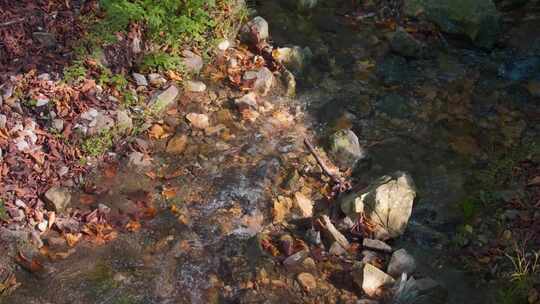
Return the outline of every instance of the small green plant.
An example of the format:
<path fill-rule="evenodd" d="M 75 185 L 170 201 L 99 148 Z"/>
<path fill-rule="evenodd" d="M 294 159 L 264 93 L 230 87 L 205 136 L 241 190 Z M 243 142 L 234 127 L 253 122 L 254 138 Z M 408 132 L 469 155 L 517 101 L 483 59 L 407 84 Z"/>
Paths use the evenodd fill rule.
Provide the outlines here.
<path fill-rule="evenodd" d="M 7 210 L 6 210 L 4 201 L 1 198 L 0 200 L 0 221 L 4 221 L 8 220 L 9 216 L 8 218 Z"/>
<path fill-rule="evenodd" d="M 85 155 L 96 157 L 101 155 L 107 151 L 113 144 L 113 140 L 114 138 L 112 130 L 107 130 L 102 132 L 98 135 L 92 136 L 84 140 L 82 144 L 82 150 Z"/>
<path fill-rule="evenodd" d="M 82 61 L 74 61 L 73 64 L 65 68 L 64 69 L 63 74 L 63 78 L 65 82 L 70 83 L 75 83 L 85 78 L 86 74 L 87 74 L 87 70 Z"/>
<path fill-rule="evenodd" d="M 144 71 L 150 71 L 155 70 L 159 71 L 174 70 L 180 71 L 184 70 L 184 69 L 181 57 L 174 55 L 162 52 L 156 52 L 148 54 L 144 57 L 142 61 L 141 68 Z"/>
<path fill-rule="evenodd" d="M 520 247 L 516 244 L 514 244 L 513 252 L 510 254 L 506 253 L 507 258 L 511 261 L 513 266 L 513 270 L 511 276 L 511 281 L 517 281 L 524 282 L 528 281 L 531 277 L 536 275 L 540 275 L 540 252 L 534 252 L 527 254 L 526 250 L 525 245 Z"/>

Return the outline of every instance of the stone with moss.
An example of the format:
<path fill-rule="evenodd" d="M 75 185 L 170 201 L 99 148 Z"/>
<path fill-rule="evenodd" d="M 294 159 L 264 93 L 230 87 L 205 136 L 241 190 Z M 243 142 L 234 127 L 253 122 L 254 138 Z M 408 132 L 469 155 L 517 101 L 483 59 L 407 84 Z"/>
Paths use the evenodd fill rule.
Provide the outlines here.
<path fill-rule="evenodd" d="M 353 168 L 359 160 L 361 160 L 367 157 L 367 151 L 362 147 L 360 145 L 358 138 L 354 132 L 348 129 L 338 131 L 331 135 L 329 143 L 329 152 L 336 164 L 342 168 Z"/>

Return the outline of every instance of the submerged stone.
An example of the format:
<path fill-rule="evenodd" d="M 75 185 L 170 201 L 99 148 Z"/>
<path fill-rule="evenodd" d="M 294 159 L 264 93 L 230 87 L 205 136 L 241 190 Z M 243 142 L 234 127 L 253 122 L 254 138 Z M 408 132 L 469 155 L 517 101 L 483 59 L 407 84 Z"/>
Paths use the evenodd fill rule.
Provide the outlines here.
<path fill-rule="evenodd" d="M 349 129 L 341 130 L 335 133 L 330 137 L 329 150 L 330 154 L 335 162 L 342 168 L 354 168 L 357 162 L 367 157 L 367 153 L 360 145 L 359 140 L 355 133 Z"/>

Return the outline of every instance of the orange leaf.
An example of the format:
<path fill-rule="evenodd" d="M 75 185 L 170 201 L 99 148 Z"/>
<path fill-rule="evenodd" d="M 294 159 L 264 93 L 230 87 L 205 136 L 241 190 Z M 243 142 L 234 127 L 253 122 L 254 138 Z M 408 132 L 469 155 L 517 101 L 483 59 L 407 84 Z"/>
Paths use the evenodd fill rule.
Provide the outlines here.
<path fill-rule="evenodd" d="M 166 199 L 170 199 L 176 196 L 176 189 L 173 187 L 169 187 L 171 188 L 164 188 L 162 192 L 162 194 Z"/>
<path fill-rule="evenodd" d="M 139 230 L 141 227 L 141 223 L 136 220 L 130 220 L 126 225 L 126 229 L 131 232 L 135 232 Z"/>
<path fill-rule="evenodd" d="M 23 252 L 19 252 L 16 258 L 16 262 L 28 271 L 33 272 L 31 273 L 37 272 L 43 269 L 43 265 L 38 261 L 34 258 L 30 260 L 21 253 Z"/>
<path fill-rule="evenodd" d="M 65 240 L 66 239 L 68 246 L 73 247 L 79 242 L 82 236 L 82 234 L 80 233 L 66 233 L 64 236 Z"/>
<path fill-rule="evenodd" d="M 80 203 L 84 205 L 90 205 L 96 202 L 95 197 L 95 196 L 88 194 L 81 194 L 80 197 Z"/>
<path fill-rule="evenodd" d="M 158 124 L 154 124 L 148 132 L 150 139 L 161 139 L 166 137 L 165 131 L 162 126 Z"/>

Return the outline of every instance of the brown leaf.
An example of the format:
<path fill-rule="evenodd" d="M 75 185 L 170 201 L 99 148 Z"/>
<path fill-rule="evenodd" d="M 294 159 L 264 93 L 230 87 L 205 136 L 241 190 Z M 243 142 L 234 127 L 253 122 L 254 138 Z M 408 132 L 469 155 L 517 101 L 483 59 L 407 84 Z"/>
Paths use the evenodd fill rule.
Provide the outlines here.
<path fill-rule="evenodd" d="M 162 139 L 167 137 L 169 135 L 167 134 L 166 134 L 164 129 L 161 125 L 157 124 L 154 124 L 148 132 L 149 138 L 152 139 Z"/>
<path fill-rule="evenodd" d="M 86 194 L 81 194 L 79 199 L 81 204 L 86 205 L 91 205 L 95 203 L 96 199 L 94 195 Z"/>
<path fill-rule="evenodd" d="M 19 252 L 16 258 L 16 262 L 25 269 L 30 272 L 33 273 L 43 270 L 43 265 L 38 261 L 34 258 L 31 260 L 24 256 L 22 252 Z"/>
<path fill-rule="evenodd" d="M 168 187 L 170 188 L 165 187 L 162 192 L 162 194 L 166 199 L 170 199 L 175 197 L 177 194 L 176 189 L 173 187 Z"/>
<path fill-rule="evenodd" d="M 140 230 L 141 226 L 140 222 L 136 220 L 130 220 L 126 225 L 126 229 L 131 232 L 135 232 L 139 230 Z"/>
<path fill-rule="evenodd" d="M 68 245 L 68 246 L 73 247 L 79 242 L 82 236 L 82 234 L 80 233 L 66 233 L 64 236 Z"/>

